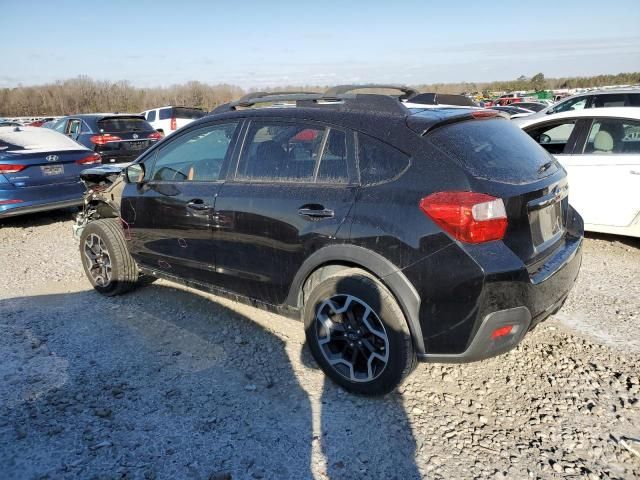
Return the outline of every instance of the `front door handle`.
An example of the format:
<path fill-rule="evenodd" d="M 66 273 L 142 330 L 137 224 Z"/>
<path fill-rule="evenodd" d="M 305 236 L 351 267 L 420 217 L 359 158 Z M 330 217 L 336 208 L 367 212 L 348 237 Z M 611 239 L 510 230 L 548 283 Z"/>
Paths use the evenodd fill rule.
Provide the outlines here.
<path fill-rule="evenodd" d="M 205 204 L 203 200 L 199 199 L 195 199 L 190 201 L 187 203 L 187 208 L 194 210 L 200 211 L 207 210 L 211 208 L 208 204 Z"/>
<path fill-rule="evenodd" d="M 329 218 L 334 216 L 334 211 L 329 209 L 322 208 L 309 208 L 303 207 L 298 210 L 299 215 L 314 218 Z"/>

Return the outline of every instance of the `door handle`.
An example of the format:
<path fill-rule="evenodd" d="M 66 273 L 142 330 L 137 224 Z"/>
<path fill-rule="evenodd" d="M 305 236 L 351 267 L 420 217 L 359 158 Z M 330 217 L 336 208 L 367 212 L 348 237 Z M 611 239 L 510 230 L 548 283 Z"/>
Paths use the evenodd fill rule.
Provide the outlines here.
<path fill-rule="evenodd" d="M 334 216 L 334 211 L 329 209 L 321 208 L 316 209 L 314 208 L 307 208 L 303 207 L 298 210 L 299 215 L 304 216 L 315 218 L 329 218 Z"/>
<path fill-rule="evenodd" d="M 203 200 L 199 199 L 195 199 L 190 201 L 187 203 L 187 208 L 194 210 L 200 211 L 207 210 L 211 208 L 208 204 L 205 204 Z"/>

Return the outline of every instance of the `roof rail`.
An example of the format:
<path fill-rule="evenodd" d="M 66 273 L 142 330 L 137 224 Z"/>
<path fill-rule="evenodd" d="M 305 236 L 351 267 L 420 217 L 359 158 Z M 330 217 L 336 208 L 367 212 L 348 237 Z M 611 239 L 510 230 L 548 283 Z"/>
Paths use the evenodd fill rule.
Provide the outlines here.
<path fill-rule="evenodd" d="M 406 100 L 420 93 L 418 91 L 410 87 L 402 85 L 384 84 L 363 84 L 361 85 L 354 84 L 350 85 L 339 85 L 326 90 L 325 95 L 330 96 L 335 96 L 344 94 L 355 90 L 368 89 L 391 89 L 403 92 L 403 95 L 399 96 L 400 100 Z"/>
<path fill-rule="evenodd" d="M 234 102 L 240 104 L 248 102 L 254 99 L 268 96 L 281 95 L 305 95 L 309 94 L 312 95 L 316 95 L 321 94 L 320 92 L 302 91 L 275 91 L 273 92 L 251 92 L 245 95 L 238 100 Z"/>

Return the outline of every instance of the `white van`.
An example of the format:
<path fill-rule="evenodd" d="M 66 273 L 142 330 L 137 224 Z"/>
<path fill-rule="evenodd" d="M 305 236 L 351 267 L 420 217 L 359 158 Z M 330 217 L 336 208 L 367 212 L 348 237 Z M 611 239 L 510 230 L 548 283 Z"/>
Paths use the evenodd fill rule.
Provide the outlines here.
<path fill-rule="evenodd" d="M 144 111 L 141 113 L 150 124 L 158 131 L 162 133 L 166 136 L 197 119 L 206 115 L 206 112 L 201 109 L 193 107 L 175 106 L 167 106 Z"/>

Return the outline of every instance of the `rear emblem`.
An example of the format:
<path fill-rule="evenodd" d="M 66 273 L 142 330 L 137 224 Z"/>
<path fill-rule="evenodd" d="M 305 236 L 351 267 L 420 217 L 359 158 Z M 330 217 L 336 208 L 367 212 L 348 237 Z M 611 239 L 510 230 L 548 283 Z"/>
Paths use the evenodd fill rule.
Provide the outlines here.
<path fill-rule="evenodd" d="M 48 162 L 54 162 L 58 161 L 59 157 L 56 155 L 49 155 L 45 157 Z"/>
<path fill-rule="evenodd" d="M 138 134 L 134 133 L 133 136 L 134 139 L 137 139 L 139 137 Z"/>

